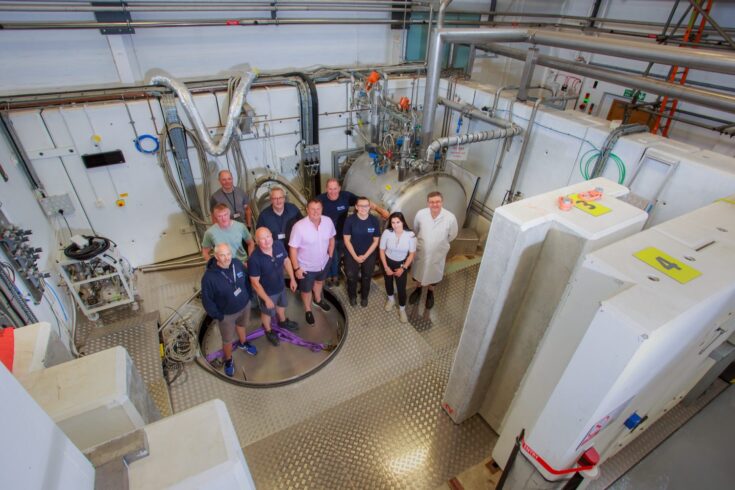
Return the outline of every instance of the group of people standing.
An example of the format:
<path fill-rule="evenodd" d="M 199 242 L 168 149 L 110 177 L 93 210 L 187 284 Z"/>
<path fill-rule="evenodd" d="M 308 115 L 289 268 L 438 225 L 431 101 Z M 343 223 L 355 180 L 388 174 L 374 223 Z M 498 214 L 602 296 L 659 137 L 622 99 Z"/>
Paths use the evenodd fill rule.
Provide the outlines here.
<path fill-rule="evenodd" d="M 266 338 L 276 347 L 279 342 L 278 335 L 271 330 L 275 318 L 282 327 L 294 330 L 300 327 L 284 315 L 287 302 L 285 274 L 288 274 L 290 290 L 299 292 L 304 305 L 306 324 L 314 325 L 313 305 L 327 312 L 331 307 L 323 296 L 323 286 L 334 287 L 339 285 L 339 263 L 343 256 L 348 298 L 352 306 L 357 306 L 358 282 L 361 307 L 367 306 L 372 276 L 378 257 L 383 267 L 387 300 L 384 310 L 392 312 L 398 299 L 400 322 L 407 323 L 406 302 L 417 303 L 424 287 L 428 287 L 426 309 L 434 306 L 433 287 L 441 280 L 450 242 L 457 236 L 458 228 L 455 216 L 444 208 L 441 192 L 430 192 L 427 199 L 428 208 L 418 211 L 411 231 L 402 212 L 390 213 L 368 199 L 343 190 L 336 179 L 328 179 L 325 192 L 307 203 L 307 216 L 303 217 L 296 206 L 287 202 L 284 190 L 275 186 L 270 193 L 271 205 L 259 215 L 255 229 L 255 241 L 249 233 L 252 217 L 246 195 L 232 184 L 232 174 L 223 170 L 218 177 L 222 188 L 211 197 L 213 224 L 206 232 L 202 244 L 203 254 L 208 263 L 202 282 L 202 301 L 209 316 L 217 320 L 222 336 L 226 375 L 234 375 L 232 356 L 233 345 L 252 355 L 258 354 L 256 348 L 246 340 L 245 326 L 249 322 L 250 298 L 257 298 Z M 415 290 L 407 298 L 407 285 L 409 268 L 416 282 Z M 371 210 L 387 221 L 382 233 L 379 220 Z M 347 215 L 353 205 L 356 213 Z"/>

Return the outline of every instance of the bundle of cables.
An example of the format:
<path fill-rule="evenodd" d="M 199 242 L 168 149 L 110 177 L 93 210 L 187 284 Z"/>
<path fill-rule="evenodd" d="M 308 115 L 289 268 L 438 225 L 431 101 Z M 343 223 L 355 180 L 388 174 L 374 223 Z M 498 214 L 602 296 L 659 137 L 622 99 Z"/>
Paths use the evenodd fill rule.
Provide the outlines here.
<path fill-rule="evenodd" d="M 589 180 L 591 177 L 591 172 L 594 165 L 601 153 L 598 149 L 594 148 L 581 155 L 579 166 L 580 172 L 585 180 Z M 620 157 L 611 152 L 609 158 L 615 163 L 618 168 L 618 183 L 622 185 L 625 181 L 626 173 L 626 166 Z"/>
<path fill-rule="evenodd" d="M 106 238 L 98 236 L 89 236 L 85 235 L 84 237 L 89 243 L 85 246 L 81 246 L 76 243 L 72 243 L 64 249 L 65 256 L 71 259 L 81 261 L 85 261 L 103 253 L 109 249 L 111 241 Z"/>
<path fill-rule="evenodd" d="M 173 383 L 184 371 L 185 363 L 192 361 L 196 358 L 198 349 L 197 333 L 189 318 L 182 316 L 179 311 L 167 306 L 179 317 L 179 321 L 169 321 L 163 324 L 159 331 L 163 340 L 164 356 L 164 369 L 167 373 L 166 378 L 168 384 Z"/>

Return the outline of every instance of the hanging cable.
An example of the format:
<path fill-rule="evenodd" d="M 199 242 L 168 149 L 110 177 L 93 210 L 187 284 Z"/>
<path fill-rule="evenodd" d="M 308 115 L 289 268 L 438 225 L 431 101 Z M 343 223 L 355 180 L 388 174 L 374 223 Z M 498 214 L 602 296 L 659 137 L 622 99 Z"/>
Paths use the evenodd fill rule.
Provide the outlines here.
<path fill-rule="evenodd" d="M 158 155 L 159 164 L 163 170 L 167 182 L 177 202 L 181 208 L 194 223 L 208 226 L 212 223 L 207 220 L 207 216 L 199 216 L 194 212 L 183 194 L 179 184 L 172 172 L 171 166 L 168 156 L 169 149 L 170 141 L 168 131 L 164 131 L 161 136 L 161 143 Z M 203 193 L 207 196 L 211 195 L 210 188 L 209 171 L 208 171 L 206 155 L 203 147 L 195 132 L 187 128 L 183 128 L 187 137 L 191 140 L 193 146 L 196 151 L 199 160 L 201 171 Z M 201 208 L 207 210 L 209 205 L 205 205 Z M 205 215 L 208 215 L 205 210 Z"/>

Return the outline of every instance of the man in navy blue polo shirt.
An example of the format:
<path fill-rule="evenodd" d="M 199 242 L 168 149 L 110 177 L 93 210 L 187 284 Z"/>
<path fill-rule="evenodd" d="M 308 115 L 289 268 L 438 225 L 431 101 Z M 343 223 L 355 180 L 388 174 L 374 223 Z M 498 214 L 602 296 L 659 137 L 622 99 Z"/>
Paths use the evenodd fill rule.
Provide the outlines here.
<path fill-rule="evenodd" d="M 201 299 L 206 312 L 212 319 L 217 320 L 223 343 L 224 363 L 224 370 L 227 376 L 233 377 L 236 369 L 232 358 L 233 342 L 240 349 L 251 355 L 257 355 L 257 349 L 246 340 L 246 328 L 250 318 L 250 293 L 247 284 L 247 273 L 239 260 L 232 260 L 232 253 L 230 247 L 227 243 L 220 243 L 214 247 L 214 257 L 209 259 L 204 276 L 201 281 Z"/>
<path fill-rule="evenodd" d="M 329 217 L 333 222 L 336 228 L 335 245 L 335 249 L 327 279 L 327 286 L 335 286 L 339 285 L 339 263 L 345 252 L 343 237 L 344 224 L 350 207 L 355 205 L 357 199 L 356 195 L 348 191 L 342 191 L 338 180 L 334 178 L 329 178 L 326 184 L 326 192 L 321 194 L 317 197 L 321 202 L 323 206 L 323 215 Z M 376 211 L 385 219 L 388 215 L 387 211 L 372 202 L 370 208 Z"/>
<path fill-rule="evenodd" d="M 296 222 L 303 217 L 297 206 L 286 201 L 285 193 L 283 189 L 279 187 L 272 187 L 270 193 L 271 206 L 263 210 L 259 216 L 257 222 L 257 228 L 264 227 L 269 229 L 272 235 L 273 239 L 287 246 L 290 235 L 291 229 Z"/>
<path fill-rule="evenodd" d="M 263 326 L 269 340 L 273 337 L 277 340 L 277 336 L 271 329 L 273 316 L 277 316 L 280 325 L 290 330 L 298 330 L 298 324 L 286 318 L 287 295 L 285 287 L 284 267 L 288 274 L 290 282 L 290 289 L 295 292 L 297 284 L 292 265 L 285 247 L 281 242 L 273 240 L 272 234 L 268 228 L 261 227 L 256 230 L 255 235 L 257 247 L 248 261 L 248 266 L 251 284 L 254 291 L 258 298 Z"/>
<path fill-rule="evenodd" d="M 345 257 L 345 270 L 347 278 L 347 288 L 350 305 L 355 307 L 358 276 L 361 280 L 361 306 L 366 307 L 368 303 L 368 297 L 370 290 L 370 284 L 377 256 L 376 251 L 378 247 L 381 233 L 378 218 L 370 214 L 370 200 L 365 197 L 359 197 L 355 205 L 356 213 L 348 216 L 345 222 L 343 235 L 346 252 Z"/>

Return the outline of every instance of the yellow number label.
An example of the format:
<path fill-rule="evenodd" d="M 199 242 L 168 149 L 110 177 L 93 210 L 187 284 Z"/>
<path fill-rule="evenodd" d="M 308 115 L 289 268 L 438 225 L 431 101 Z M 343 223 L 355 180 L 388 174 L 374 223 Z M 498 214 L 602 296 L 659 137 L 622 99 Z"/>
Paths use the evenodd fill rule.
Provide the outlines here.
<path fill-rule="evenodd" d="M 655 269 L 665 274 L 680 283 L 684 284 L 700 276 L 701 272 L 685 264 L 671 256 L 654 247 L 649 247 L 635 253 L 634 256 Z"/>
<path fill-rule="evenodd" d="M 612 209 L 602 205 L 597 202 L 587 201 L 582 200 L 578 198 L 578 194 L 572 194 L 567 196 L 573 201 L 576 208 L 581 210 L 595 217 L 603 215 L 612 211 Z"/>

